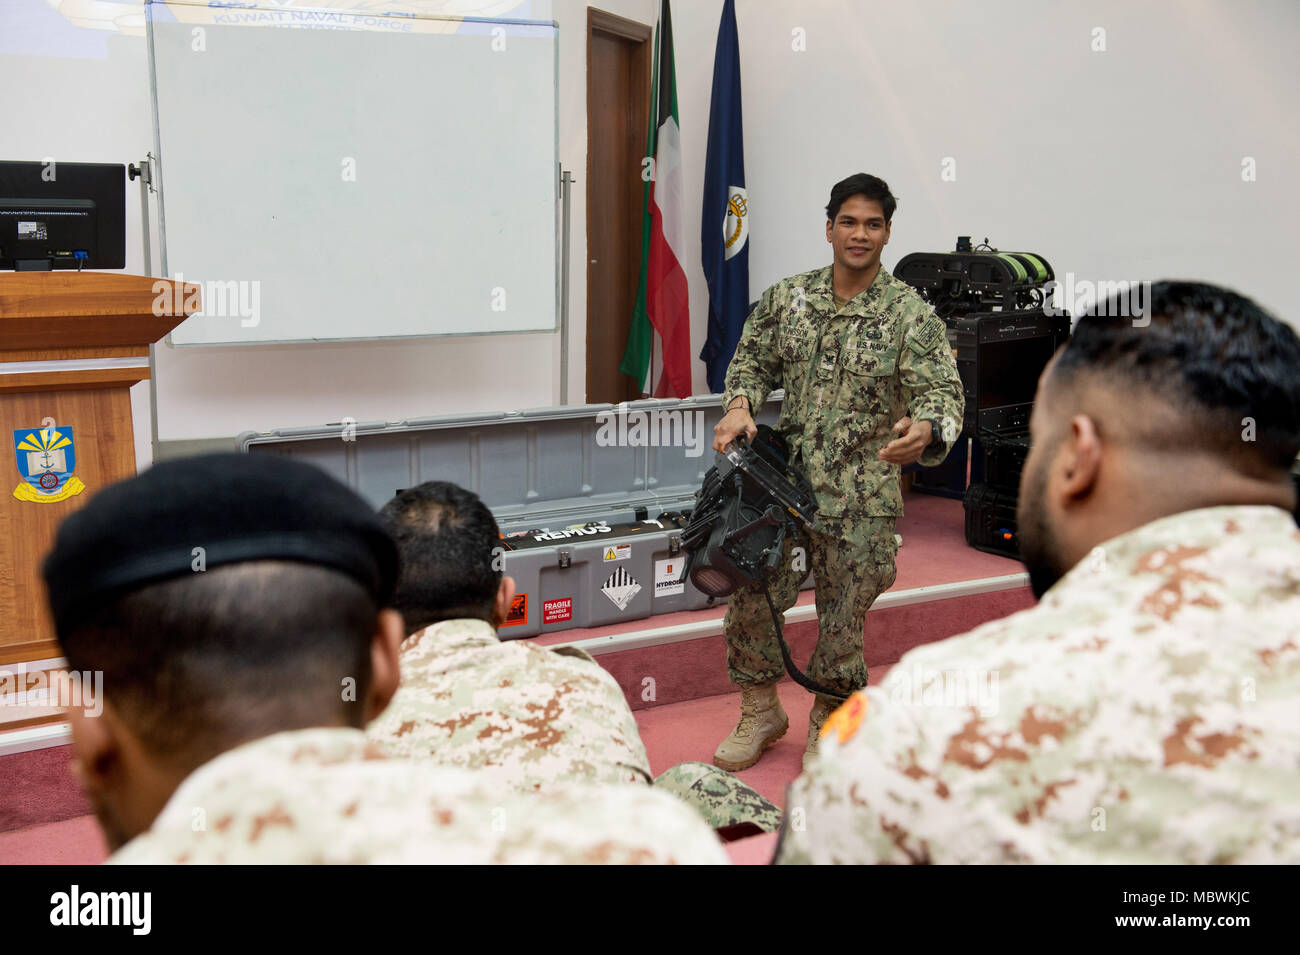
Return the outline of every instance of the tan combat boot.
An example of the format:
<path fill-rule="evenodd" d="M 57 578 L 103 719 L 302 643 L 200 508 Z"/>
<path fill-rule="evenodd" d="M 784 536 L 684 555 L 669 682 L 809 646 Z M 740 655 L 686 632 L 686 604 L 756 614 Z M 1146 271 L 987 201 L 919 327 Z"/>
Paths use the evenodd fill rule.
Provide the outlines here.
<path fill-rule="evenodd" d="M 754 765 L 767 747 L 785 735 L 789 725 L 787 716 L 780 704 L 775 683 L 763 686 L 749 686 L 742 688 L 740 720 L 731 734 L 717 748 L 713 761 L 719 768 L 733 772 Z"/>
<path fill-rule="evenodd" d="M 839 707 L 839 701 L 835 701 L 816 694 L 809 720 L 809 729 L 807 746 L 804 758 L 804 766 L 807 767 L 818 751 L 820 731 L 827 718 Z"/>

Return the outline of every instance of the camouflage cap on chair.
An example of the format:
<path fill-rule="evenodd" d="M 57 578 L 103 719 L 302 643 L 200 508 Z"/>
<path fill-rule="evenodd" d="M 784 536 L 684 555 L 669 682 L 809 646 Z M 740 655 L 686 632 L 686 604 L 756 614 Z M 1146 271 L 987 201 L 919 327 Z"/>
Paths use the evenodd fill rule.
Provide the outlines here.
<path fill-rule="evenodd" d="M 654 780 L 654 786 L 670 792 L 692 805 L 716 831 L 752 826 L 764 832 L 779 830 L 782 818 L 782 810 L 732 774 L 704 762 L 686 762 L 670 768 Z M 748 834 L 740 831 L 735 836 Z"/>

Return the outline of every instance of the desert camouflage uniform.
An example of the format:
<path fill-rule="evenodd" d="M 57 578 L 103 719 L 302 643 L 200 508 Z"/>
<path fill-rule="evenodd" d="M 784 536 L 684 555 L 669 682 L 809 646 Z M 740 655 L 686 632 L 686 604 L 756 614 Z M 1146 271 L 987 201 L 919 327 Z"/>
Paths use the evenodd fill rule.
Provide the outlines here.
<path fill-rule="evenodd" d="M 215 863 L 245 864 L 542 863 L 727 863 L 727 857 L 713 832 L 693 811 L 669 795 L 647 786 L 556 785 L 539 794 L 512 793 L 477 773 L 416 760 L 383 758 L 358 729 L 311 729 L 277 734 L 236 748 L 200 767 L 183 781 L 149 830 L 123 847 L 108 861 L 120 864 Z"/>
<path fill-rule="evenodd" d="M 492 627 L 482 620 L 462 619 L 438 623 L 408 637 L 401 649 L 401 686 L 387 710 L 367 727 L 368 738 L 387 753 L 480 771 L 500 785 L 524 792 L 544 791 L 562 782 L 650 783 L 649 761 L 633 714 L 617 681 L 585 652 L 575 647 L 546 648 L 520 641 L 501 642 Z M 780 810 L 742 781 L 712 766 L 688 762 L 663 773 L 654 783 L 684 799 L 716 829 L 751 822 L 768 832 L 778 828 Z"/>
<path fill-rule="evenodd" d="M 633 715 L 616 680 L 587 654 L 573 647 L 554 650 L 521 641 L 500 641 L 489 622 L 462 618 L 435 624 L 408 637 L 401 647 L 401 686 L 387 710 L 367 728 L 368 737 L 388 752 L 481 771 L 505 786 L 522 791 L 538 791 L 563 780 L 602 783 L 650 782 L 649 761 Z"/>
<path fill-rule="evenodd" d="M 786 862 L 1081 863 L 1300 863 L 1300 533 L 1286 511 L 1259 505 L 1198 509 L 1154 521 L 1096 548 L 1048 591 L 1037 607 L 906 654 L 882 685 L 856 695 L 824 726 L 819 755 L 792 788 L 779 859 Z M 975 707 L 946 689 L 928 695 L 917 687 L 944 670 L 958 690 L 966 674 L 997 676 L 996 693 Z"/>
<path fill-rule="evenodd" d="M 902 513 L 899 466 L 880 461 L 877 453 L 896 436 L 891 425 L 903 416 L 940 421 L 939 443 L 924 452 L 919 462 L 930 467 L 942 462 L 959 434 L 964 407 L 962 388 L 943 323 L 916 292 L 882 267 L 872 285 L 840 308 L 834 302 L 831 266 L 781 281 L 765 291 L 746 325 L 727 374 L 724 407 L 738 396 L 746 395 L 752 408 L 759 408 L 770 390 L 784 386 L 785 396 L 777 429 L 789 443 L 792 464 L 807 476 L 816 495 L 823 531 L 804 544 L 807 557 L 802 571 L 788 559 L 770 590 L 780 612 L 795 604 L 799 585 L 808 570 L 814 573 L 819 625 L 819 643 L 808 672 L 813 679 L 846 693 L 867 684 L 862 642 L 865 615 L 878 594 L 894 583 L 894 523 Z M 783 671 L 767 603 L 759 591 L 745 588 L 731 596 L 725 624 L 730 679 L 738 685 L 764 684 L 779 678 Z"/>

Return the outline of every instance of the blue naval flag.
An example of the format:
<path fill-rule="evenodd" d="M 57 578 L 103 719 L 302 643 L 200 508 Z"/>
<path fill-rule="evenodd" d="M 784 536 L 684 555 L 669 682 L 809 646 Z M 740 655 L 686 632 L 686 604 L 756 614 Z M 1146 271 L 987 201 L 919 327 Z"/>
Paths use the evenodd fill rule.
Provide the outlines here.
<path fill-rule="evenodd" d="M 702 263 L 709 290 L 707 340 L 699 358 L 706 363 L 708 383 L 713 394 L 723 392 L 726 373 L 749 312 L 748 215 L 744 168 L 740 66 L 734 0 L 725 0 L 720 22 L 715 55 L 702 212 Z"/>

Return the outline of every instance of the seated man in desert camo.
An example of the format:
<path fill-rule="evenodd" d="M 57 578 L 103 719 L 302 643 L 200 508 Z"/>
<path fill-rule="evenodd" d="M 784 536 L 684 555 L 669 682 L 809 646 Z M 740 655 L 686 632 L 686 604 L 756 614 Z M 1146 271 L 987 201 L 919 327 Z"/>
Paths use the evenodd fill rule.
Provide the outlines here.
<path fill-rule="evenodd" d="M 523 792 L 539 792 L 568 781 L 618 784 L 651 782 L 650 765 L 635 719 L 618 682 L 586 653 L 575 647 L 546 648 L 523 640 L 501 641 L 497 635 L 515 592 L 515 580 L 503 574 L 498 526 L 491 512 L 475 494 L 452 483 L 434 481 L 405 491 L 386 504 L 379 515 L 398 545 L 403 566 L 393 602 L 407 621 L 401 651 L 402 683 L 390 707 L 368 727 L 368 738 L 389 752 L 476 770 L 505 786 Z M 733 776 L 704 763 L 686 763 L 668 770 L 655 783 L 687 799 L 720 831 L 771 831 L 779 824 L 779 809 Z"/>
<path fill-rule="evenodd" d="M 1152 285 L 1143 316 L 1113 302 L 1077 322 L 1071 337 L 1041 376 L 1031 421 L 1032 449 L 1023 469 L 1018 518 L 1021 551 L 1038 606 L 906 654 L 895 667 L 902 675 L 994 676 L 996 691 L 978 705 L 890 681 L 852 697 L 826 724 L 819 758 L 791 788 L 780 861 L 812 863 L 1300 863 L 1300 536 L 1292 516 L 1296 491 L 1288 473 L 1300 448 L 1300 340 L 1294 330 L 1239 294 L 1195 282 L 1169 282 Z"/>
<path fill-rule="evenodd" d="M 103 672 L 103 690 L 93 710 L 71 709 L 74 766 L 119 863 L 726 863 L 726 854 L 713 831 L 681 801 L 647 787 L 560 783 L 533 795 L 512 794 L 484 775 L 422 761 L 388 758 L 367 743 L 362 727 L 386 706 L 396 689 L 403 622 L 390 603 L 399 561 L 394 544 L 365 501 L 314 467 L 275 456 L 214 455 L 160 463 L 140 476 L 103 489 L 64 521 L 43 569 L 56 631 L 70 670 Z"/>

